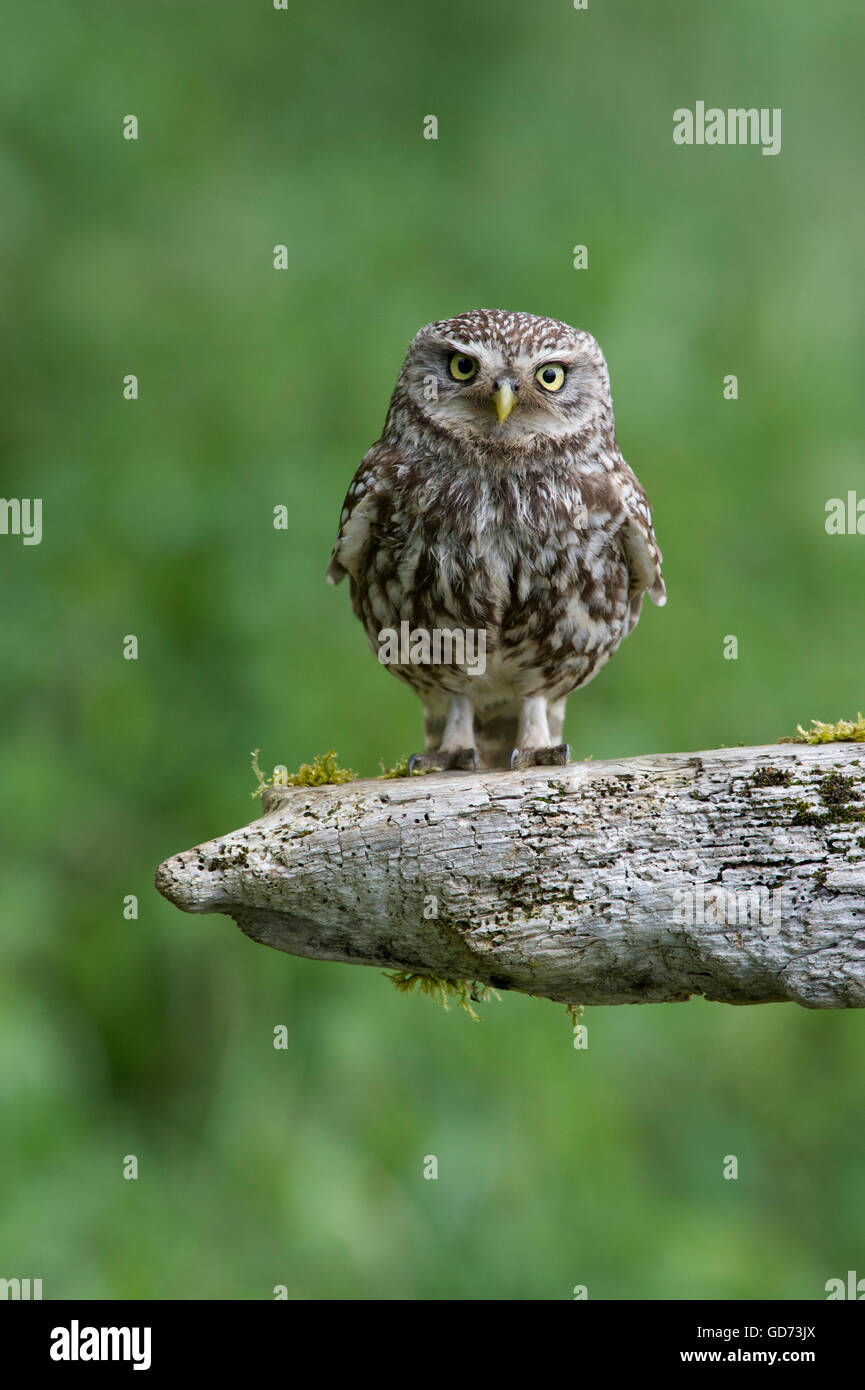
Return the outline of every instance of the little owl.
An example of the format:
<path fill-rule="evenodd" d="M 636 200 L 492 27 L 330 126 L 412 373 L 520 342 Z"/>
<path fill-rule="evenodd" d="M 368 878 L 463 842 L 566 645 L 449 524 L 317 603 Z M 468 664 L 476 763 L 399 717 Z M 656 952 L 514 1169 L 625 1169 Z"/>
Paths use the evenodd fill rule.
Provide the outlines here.
<path fill-rule="evenodd" d="M 561 735 L 567 695 L 593 678 L 639 620 L 644 590 L 658 606 L 667 601 L 648 499 L 617 446 L 607 364 L 595 338 L 562 322 L 521 312 L 478 310 L 426 325 L 413 339 L 397 379 L 381 438 L 367 452 L 347 492 L 327 576 L 333 585 L 349 573 L 352 606 L 377 654 L 386 633 L 471 634 L 485 662 L 454 662 L 467 648 L 427 648 L 442 660 L 412 659 L 404 642 L 391 671 L 418 692 L 425 709 L 426 752 L 414 755 L 409 768 L 423 770 L 567 763 L 569 751 Z"/>

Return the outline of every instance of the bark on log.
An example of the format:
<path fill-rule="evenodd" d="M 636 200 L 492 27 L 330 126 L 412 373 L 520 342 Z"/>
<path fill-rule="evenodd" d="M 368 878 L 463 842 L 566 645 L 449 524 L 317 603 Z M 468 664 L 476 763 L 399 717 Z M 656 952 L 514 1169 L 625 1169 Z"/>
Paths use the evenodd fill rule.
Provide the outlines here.
<path fill-rule="evenodd" d="M 167 860 L 156 873 L 158 890 L 185 911 L 227 913 L 252 939 L 295 955 L 399 969 L 456 980 L 473 980 L 577 1005 L 681 1001 L 693 995 L 735 1004 L 793 1001 L 810 1008 L 865 1007 L 865 746 L 853 743 L 735 748 L 506 772 L 451 773 L 308 788 L 268 788 L 263 797 L 265 815 L 248 826 Z"/>

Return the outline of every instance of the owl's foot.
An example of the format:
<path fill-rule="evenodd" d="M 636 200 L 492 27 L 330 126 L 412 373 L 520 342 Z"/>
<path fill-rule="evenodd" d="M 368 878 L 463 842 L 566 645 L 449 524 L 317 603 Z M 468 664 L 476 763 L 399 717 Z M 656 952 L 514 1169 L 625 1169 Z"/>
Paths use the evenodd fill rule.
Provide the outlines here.
<path fill-rule="evenodd" d="M 512 770 L 520 770 L 535 766 L 566 766 L 569 761 L 569 744 L 561 744 L 550 747 L 514 749 L 511 755 L 510 766 Z"/>
<path fill-rule="evenodd" d="M 479 763 L 475 748 L 460 748 L 451 750 L 439 750 L 412 755 L 409 760 L 409 774 L 451 770 L 470 771 L 478 770 Z"/>

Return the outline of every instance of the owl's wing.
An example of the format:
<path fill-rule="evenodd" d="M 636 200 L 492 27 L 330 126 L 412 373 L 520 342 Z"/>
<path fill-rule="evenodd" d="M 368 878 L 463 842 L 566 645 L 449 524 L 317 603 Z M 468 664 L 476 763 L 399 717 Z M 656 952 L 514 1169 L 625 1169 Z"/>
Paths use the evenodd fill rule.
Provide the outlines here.
<path fill-rule="evenodd" d="M 377 516 L 379 503 L 378 490 L 381 479 L 381 460 L 378 447 L 374 445 L 364 457 L 348 489 L 342 508 L 339 528 L 326 573 L 327 582 L 332 585 L 338 585 L 347 573 L 356 580 L 362 567 L 371 541 L 372 525 Z"/>
<path fill-rule="evenodd" d="M 662 556 L 653 531 L 652 513 L 647 496 L 632 471 L 625 465 L 618 471 L 617 488 L 624 515 L 620 535 L 630 580 L 629 592 L 630 596 L 629 613 L 626 632 L 630 633 L 638 621 L 645 591 L 659 607 L 666 603 L 666 592 L 661 570 Z"/>
<path fill-rule="evenodd" d="M 661 570 L 662 556 L 653 531 L 652 513 L 645 493 L 632 474 L 633 481 L 627 480 L 620 493 L 625 513 L 625 519 L 621 534 L 631 582 L 631 591 L 634 598 L 646 591 L 656 605 L 663 606 L 666 602 L 666 592 Z"/>

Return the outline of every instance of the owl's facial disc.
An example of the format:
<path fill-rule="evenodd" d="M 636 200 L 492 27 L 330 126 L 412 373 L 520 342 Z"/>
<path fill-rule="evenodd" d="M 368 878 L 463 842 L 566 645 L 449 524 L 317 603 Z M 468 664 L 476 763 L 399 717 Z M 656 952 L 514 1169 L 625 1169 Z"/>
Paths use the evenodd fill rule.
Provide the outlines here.
<path fill-rule="evenodd" d="M 556 357 L 539 357 L 536 351 L 504 353 L 483 345 L 472 354 L 456 341 L 439 347 L 448 378 L 445 405 L 459 411 L 466 419 L 473 418 L 476 424 L 497 432 L 493 417 L 502 428 L 515 411 L 517 415 L 510 429 L 519 431 L 538 424 L 539 419 L 546 423 L 553 405 L 546 402 L 561 392 L 562 399 L 573 403 L 573 394 L 564 389 L 567 385 L 570 362 Z"/>
<path fill-rule="evenodd" d="M 561 325 L 561 333 L 534 333 L 532 318 L 523 333 L 483 329 L 471 331 L 471 317 L 438 322 L 420 331 L 407 355 L 403 380 L 420 414 L 458 443 L 522 452 L 552 440 L 568 438 L 601 411 L 610 394 L 605 362 L 592 337 Z"/>

